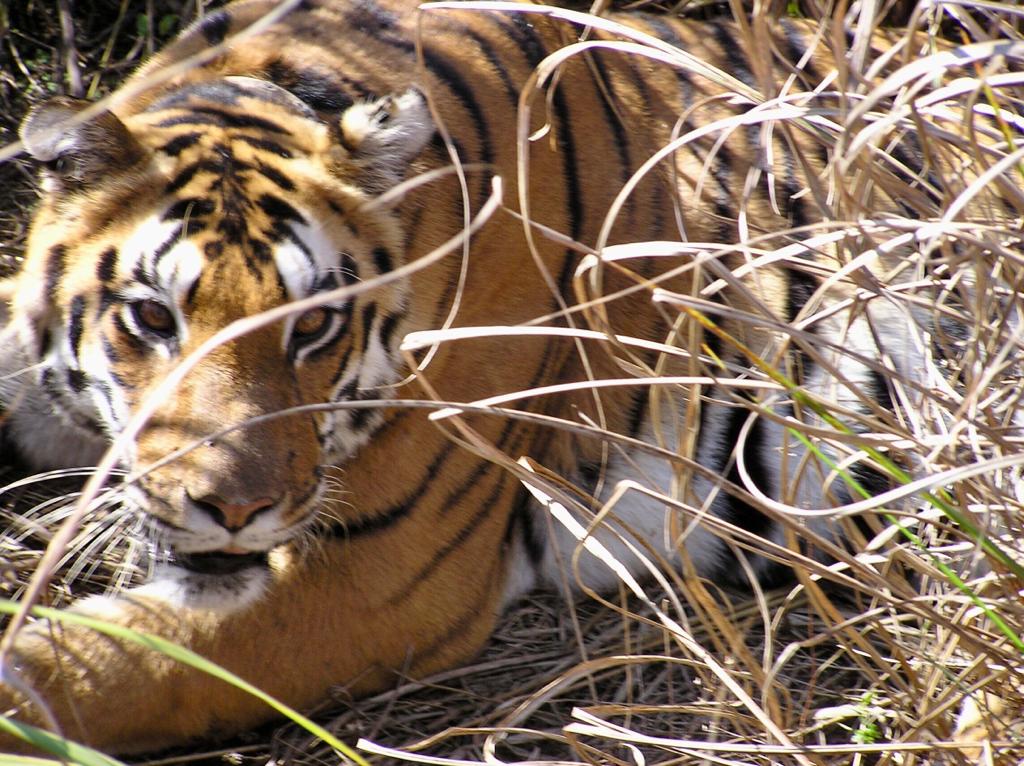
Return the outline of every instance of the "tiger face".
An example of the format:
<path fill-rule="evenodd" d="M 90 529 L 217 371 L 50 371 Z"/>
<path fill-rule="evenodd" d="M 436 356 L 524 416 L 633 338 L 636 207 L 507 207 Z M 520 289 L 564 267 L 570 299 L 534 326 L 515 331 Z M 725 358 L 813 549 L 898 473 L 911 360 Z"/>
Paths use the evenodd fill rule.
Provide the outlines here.
<path fill-rule="evenodd" d="M 418 154 L 433 131 L 422 96 L 416 92 L 351 107 L 337 124 L 328 124 L 283 88 L 247 77 L 230 77 L 177 91 L 122 122 L 114 113 L 59 134 L 53 127 L 74 118 L 77 105 L 64 101 L 45 105 L 26 120 L 22 135 L 31 153 L 51 167 L 47 184 L 54 193 L 36 223 L 22 282 L 38 289 L 19 292 L 13 307 L 23 347 L 38 353 L 38 385 L 50 405 L 90 436 L 122 445 L 118 457 L 130 473 L 125 492 L 148 516 L 166 561 L 198 578 L 215 575 L 253 578 L 268 565 L 268 551 L 301 533 L 322 504 L 328 466 L 341 462 L 367 441 L 382 417 L 367 410 L 301 409 L 308 405 L 378 398 L 401 378 L 395 338 L 407 322 L 405 283 L 397 281 L 360 294 L 358 284 L 390 272 L 402 261 L 402 231 L 392 210 L 368 203 L 399 180 L 402 166 Z M 309 298 L 302 307 L 248 329 L 235 324 Z M 135 438 L 117 441 L 137 412 L 147 412 Z M 163 383 L 184 360 L 190 368 L 174 389 Z"/>

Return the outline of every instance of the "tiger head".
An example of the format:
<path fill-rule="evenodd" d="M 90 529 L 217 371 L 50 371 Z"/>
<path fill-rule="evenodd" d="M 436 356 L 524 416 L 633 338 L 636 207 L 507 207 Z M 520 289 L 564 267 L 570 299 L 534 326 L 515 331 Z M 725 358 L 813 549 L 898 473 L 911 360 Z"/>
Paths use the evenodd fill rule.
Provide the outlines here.
<path fill-rule="evenodd" d="M 265 568 L 267 552 L 306 528 L 326 487 L 324 467 L 342 461 L 367 440 L 380 418 L 369 410 L 299 409 L 309 405 L 377 398 L 402 377 L 396 345 L 409 319 L 407 285 L 395 280 L 371 292 L 331 298 L 292 312 L 216 343 L 234 323 L 312 296 L 351 287 L 392 270 L 403 262 L 403 233 L 394 209 L 370 203 L 399 181 L 435 132 L 419 91 L 352 106 L 329 123 L 282 87 L 248 77 L 227 77 L 178 88 L 138 109 L 90 115 L 84 103 L 61 99 L 44 104 L 27 117 L 20 132 L 30 154 L 45 165 L 44 193 L 11 303 L 11 327 L 31 375 L 37 409 L 56 414 L 74 433 L 66 442 L 112 443 L 144 406 L 152 408 L 134 439 L 126 439 L 119 459 L 131 476 L 126 493 L 145 511 L 172 564 L 199 578 Z M 174 368 L 190 356 L 195 364 L 172 390 L 157 390 Z M 30 416 L 18 417 L 16 396 L 11 428 L 21 428 L 20 443 L 32 443 Z M 37 455 L 61 463 L 62 442 L 38 444 Z"/>

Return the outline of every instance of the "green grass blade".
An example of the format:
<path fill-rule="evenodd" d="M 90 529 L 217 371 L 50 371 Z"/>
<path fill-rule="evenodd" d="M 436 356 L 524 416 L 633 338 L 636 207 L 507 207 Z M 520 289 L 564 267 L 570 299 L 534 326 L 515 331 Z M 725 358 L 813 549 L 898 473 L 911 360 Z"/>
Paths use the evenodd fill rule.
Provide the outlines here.
<path fill-rule="evenodd" d="M 122 762 L 112 758 L 100 752 L 62 737 L 46 730 L 0 715 L 0 731 L 12 735 L 30 743 L 42 750 L 57 756 L 61 760 L 55 760 L 7 754 L 0 754 L 0 766 L 12 765 L 23 766 L 51 766 L 58 763 L 71 763 L 83 766 L 125 766 Z"/>
<path fill-rule="evenodd" d="M 32 615 L 46 619 L 83 626 L 112 637 L 139 645 L 161 653 L 182 664 L 189 666 L 221 680 L 259 699 L 333 748 L 344 758 L 359 766 L 369 766 L 361 756 L 326 730 L 295 710 L 236 675 L 190 650 L 160 637 L 71 612 L 42 607 L 33 607 Z M 14 613 L 19 607 L 17 603 L 7 600 L 0 600 L 0 612 Z M 107 766 L 118 762 L 109 760 L 102 764 Z"/>
<path fill-rule="evenodd" d="M 4 754 L 0 753 L 0 766 L 61 766 L 72 761 L 66 760 L 62 761 L 60 760 L 10 754 Z"/>
<path fill-rule="evenodd" d="M 939 570 L 947 580 L 968 597 L 986 616 L 992 623 L 1013 645 L 1020 653 L 1024 655 L 1024 639 L 1013 630 L 992 607 L 985 603 L 955 571 L 931 553 L 923 541 L 910 529 L 900 522 L 896 516 L 883 510 L 882 515 L 890 525 L 895 526 L 905 538 L 928 558 L 931 564 Z M 871 497 L 870 492 L 860 484 L 852 474 L 845 470 L 839 469 L 835 462 L 802 433 L 794 428 L 788 428 L 789 432 L 806 446 L 816 457 L 839 475 L 847 485 L 867 500 Z"/>

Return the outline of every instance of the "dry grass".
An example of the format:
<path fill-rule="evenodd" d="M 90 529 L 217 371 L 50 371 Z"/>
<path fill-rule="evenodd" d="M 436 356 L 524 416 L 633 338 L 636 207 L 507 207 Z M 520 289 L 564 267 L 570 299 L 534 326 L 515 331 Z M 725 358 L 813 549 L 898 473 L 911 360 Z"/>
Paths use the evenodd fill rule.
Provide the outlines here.
<path fill-rule="evenodd" d="M 1020 338 L 1020 193 L 1005 192 L 1019 219 L 1015 229 L 991 229 L 984 219 L 932 236 L 953 198 L 936 207 L 905 180 L 885 176 L 857 143 L 857 132 L 824 133 L 823 140 L 835 146 L 838 180 L 865 173 L 917 208 L 915 218 L 892 219 L 857 209 L 855 198 L 835 200 L 838 221 L 866 214 L 879 245 L 907 235 L 923 254 L 877 284 L 863 283 L 850 295 L 853 307 L 879 293 L 902 306 L 941 307 L 943 326 L 966 331 L 942 340 L 948 352 L 919 407 L 901 399 L 898 379 L 895 412 L 875 414 L 862 426 L 881 437 L 870 443 L 929 483 L 937 503 L 893 495 L 885 508 L 915 530 L 916 542 L 878 523 L 874 537 L 831 568 L 801 572 L 797 583 L 766 593 L 722 593 L 711 583 L 678 578 L 639 597 L 626 588 L 607 604 L 590 599 L 570 609 L 557 595 L 538 595 L 509 613 L 478 662 L 417 683 L 396 676 L 394 690 L 370 699 L 350 700 L 342 688 L 315 716 L 347 740 L 372 740 L 382 762 L 426 755 L 468 762 L 678 763 L 925 764 L 1019 763 L 1024 757 L 1024 582 L 1011 570 L 1024 559 L 1020 482 Z M 6 11 L 0 141 L 11 141 L 18 116 L 62 81 L 67 57 L 57 44 L 62 32 L 44 3 Z M 135 3 L 113 37 L 97 33 L 121 7 L 100 2 L 74 19 L 82 89 L 109 90 L 148 47 L 195 11 L 188 3 L 155 2 L 138 17 Z M 4 494 L 0 523 L 0 596 L 17 597 L 65 510 L 53 498 L 75 491 L 73 478 L 44 478 Z M 47 596 L 56 603 L 143 577 L 126 520 L 100 506 L 91 516 Z M 334 753 L 291 726 L 254 733 L 220 752 L 183 753 L 158 763 L 206 761 L 332 763 Z M 1010 5 L 980 3 L 943 6 L 924 19 L 956 41 L 998 39 L 1024 42 L 1020 17 Z M 14 267 L 32 197 L 26 167 L 16 161 L 0 165 L 0 266 Z M 857 127 L 892 119 L 905 92 L 863 89 L 860 98 L 880 98 Z M 935 152 L 971 135 L 964 125 L 951 121 L 924 143 Z M 1019 86 L 979 97 L 1021 115 Z M 938 164 L 944 187 L 962 190 L 966 181 Z M 986 553 L 964 524 L 988 531 L 994 547 Z M 1020 190 L 1020 158 L 1003 173 Z M 897 3 L 897 16 L 919 20 L 912 5 Z M 662 296 L 676 305 L 696 306 L 693 296 Z M 18 469 L 4 466 L 0 482 L 13 482 Z M 818 227 L 802 238 L 827 237 L 833 229 Z M 1014 71 L 996 60 L 987 75 Z M 766 239 L 761 245 L 770 254 L 783 245 Z M 806 13 L 820 17 L 822 8 L 801 5 Z M 866 530 L 850 527 L 851 538 L 862 539 Z"/>

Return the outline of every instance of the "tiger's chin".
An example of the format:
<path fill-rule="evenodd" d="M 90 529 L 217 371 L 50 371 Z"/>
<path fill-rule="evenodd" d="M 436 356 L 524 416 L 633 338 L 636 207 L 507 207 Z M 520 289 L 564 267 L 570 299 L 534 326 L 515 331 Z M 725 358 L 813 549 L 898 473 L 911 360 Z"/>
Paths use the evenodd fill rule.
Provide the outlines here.
<path fill-rule="evenodd" d="M 150 581 L 131 591 L 135 594 L 160 600 L 175 606 L 224 612 L 231 612 L 246 608 L 260 599 L 265 593 L 272 577 L 269 552 L 232 553 L 224 551 L 209 551 L 196 553 L 171 552 L 156 568 Z"/>

